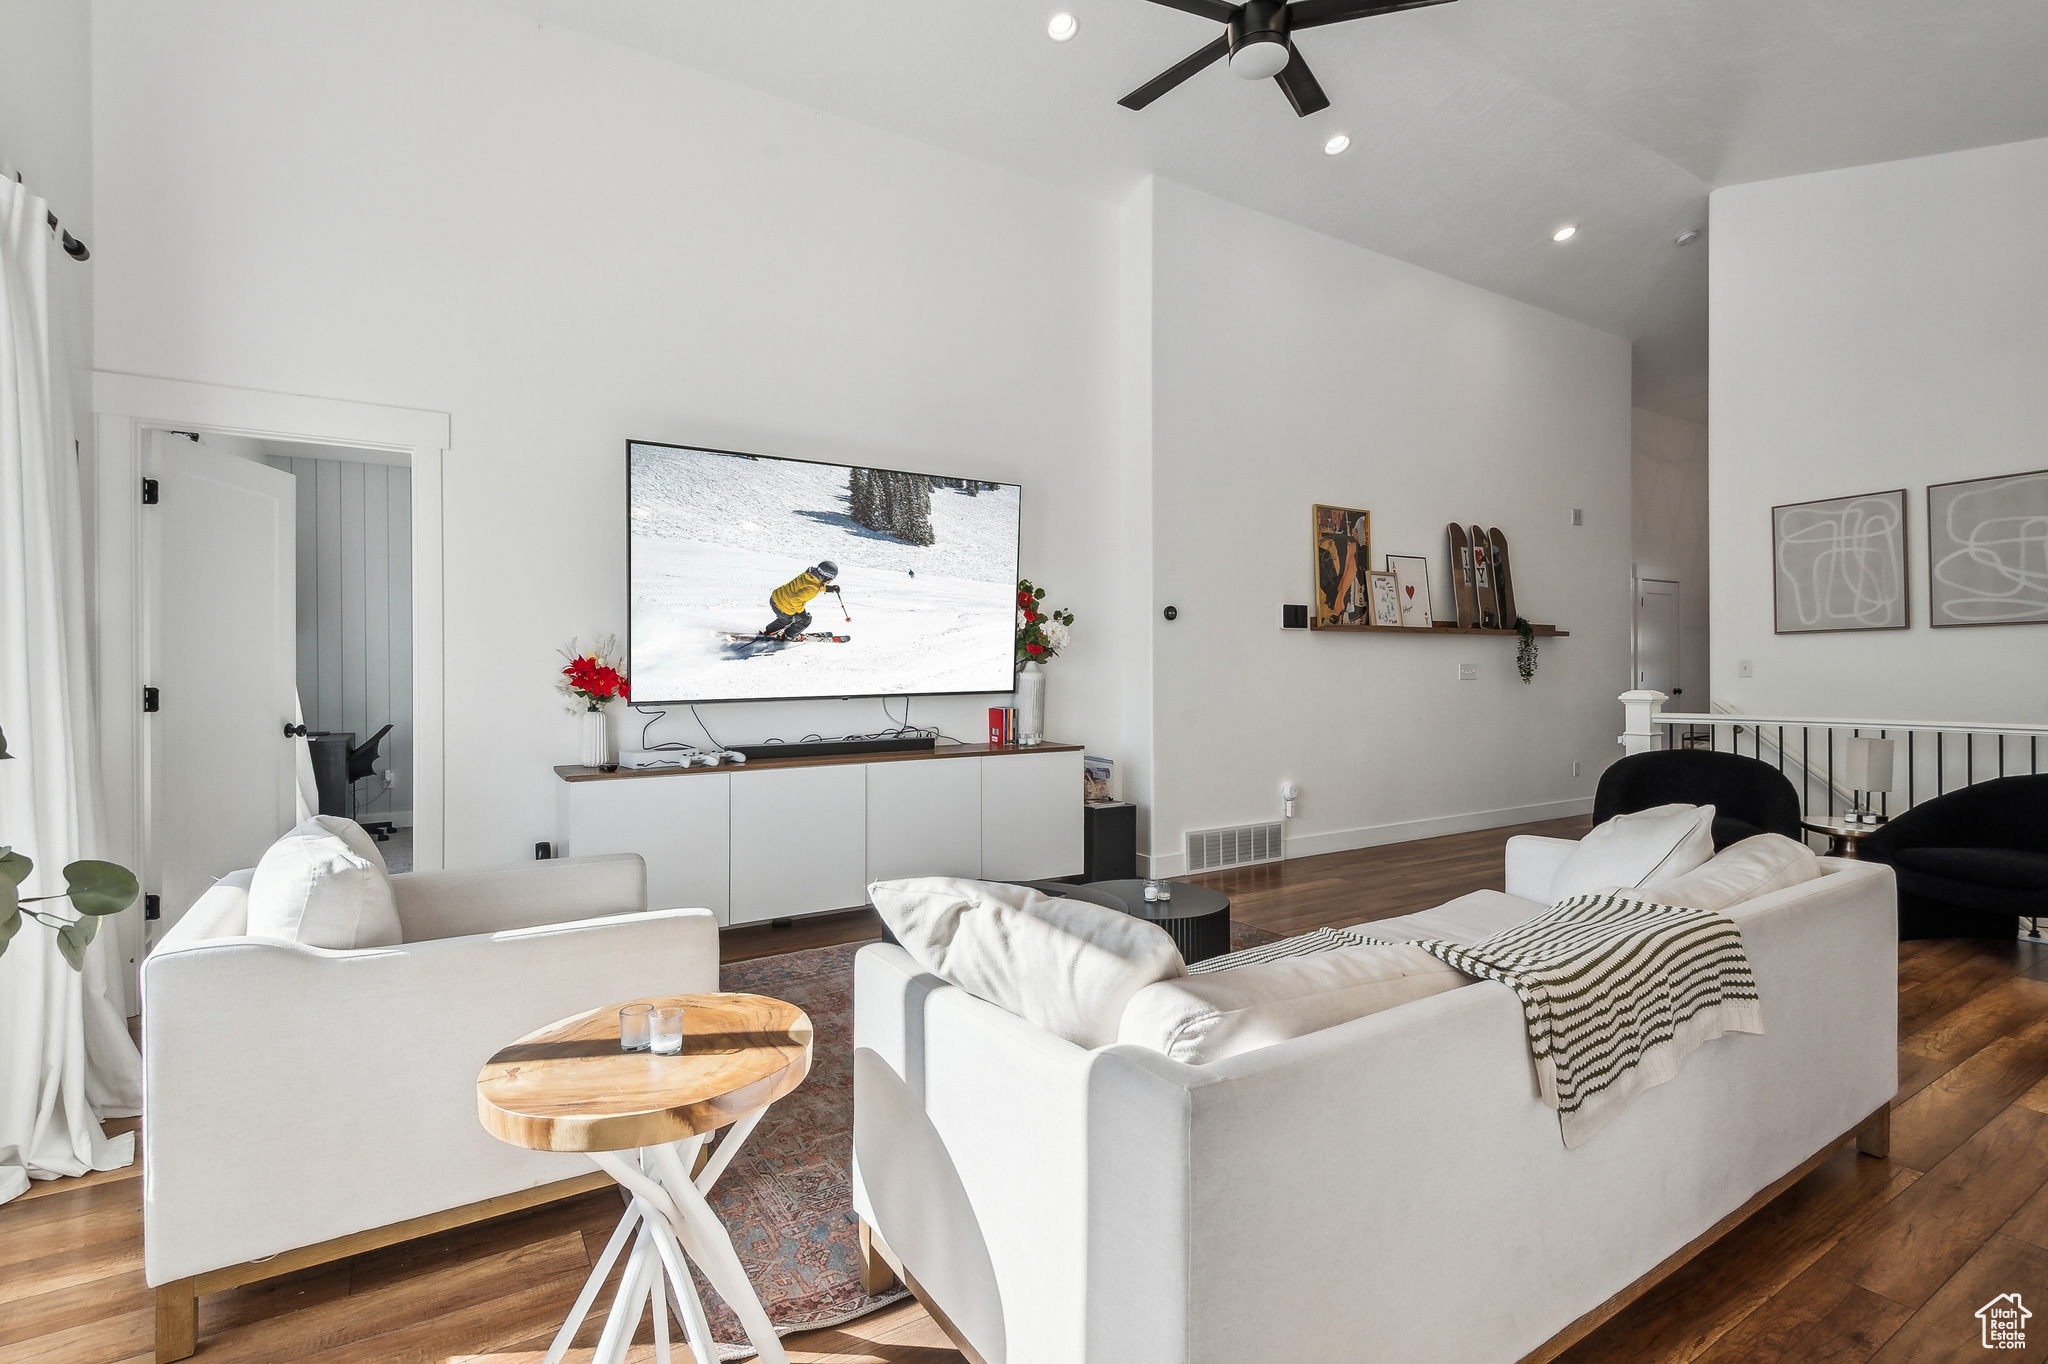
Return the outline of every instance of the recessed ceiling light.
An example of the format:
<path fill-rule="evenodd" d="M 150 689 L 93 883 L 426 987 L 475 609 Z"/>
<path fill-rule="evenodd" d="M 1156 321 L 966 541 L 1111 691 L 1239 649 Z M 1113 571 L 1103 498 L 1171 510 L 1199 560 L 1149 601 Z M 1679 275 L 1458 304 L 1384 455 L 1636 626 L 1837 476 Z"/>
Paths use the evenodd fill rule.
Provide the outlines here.
<path fill-rule="evenodd" d="M 1688 230 L 1675 237 L 1675 245 L 1683 247 L 1693 244 L 1700 240 L 1702 235 L 1698 230 Z"/>
<path fill-rule="evenodd" d="M 1054 42 L 1065 42 L 1071 40 L 1078 32 L 1078 21 L 1072 13 L 1061 12 L 1053 15 L 1048 25 L 1048 35 Z"/>
<path fill-rule="evenodd" d="M 1567 242 L 1575 236 L 1578 229 L 1575 225 L 1568 224 L 1557 229 L 1553 234 L 1553 241 L 1557 243 Z"/>
<path fill-rule="evenodd" d="M 1348 134 L 1340 133 L 1328 139 L 1323 149 L 1326 155 L 1333 156 L 1341 154 L 1348 149 L 1351 144 L 1351 139 Z"/>

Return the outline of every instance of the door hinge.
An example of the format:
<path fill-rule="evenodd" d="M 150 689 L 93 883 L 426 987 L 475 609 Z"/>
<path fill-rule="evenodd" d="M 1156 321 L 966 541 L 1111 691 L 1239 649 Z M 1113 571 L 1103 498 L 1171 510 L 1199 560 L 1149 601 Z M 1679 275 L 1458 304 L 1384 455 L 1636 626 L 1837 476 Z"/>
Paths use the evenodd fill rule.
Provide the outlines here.
<path fill-rule="evenodd" d="M 159 920 L 161 916 L 161 904 L 160 895 L 153 893 L 144 895 L 144 919 L 149 920 Z"/>
<path fill-rule="evenodd" d="M 160 708 L 160 697 L 159 688 L 152 686 L 144 686 L 143 691 L 143 704 L 142 708 L 145 713 L 157 713 Z"/>
<path fill-rule="evenodd" d="M 142 504 L 152 506 L 159 504 L 159 483 L 157 479 L 145 477 L 142 481 Z"/>

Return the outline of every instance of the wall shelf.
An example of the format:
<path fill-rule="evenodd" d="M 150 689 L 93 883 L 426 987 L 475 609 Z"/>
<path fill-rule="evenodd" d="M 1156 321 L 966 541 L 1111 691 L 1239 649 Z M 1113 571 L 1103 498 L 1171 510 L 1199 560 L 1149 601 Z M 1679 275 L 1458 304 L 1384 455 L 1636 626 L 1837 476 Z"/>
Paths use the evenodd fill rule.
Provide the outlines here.
<path fill-rule="evenodd" d="M 1406 627 L 1388 627 L 1369 624 L 1341 625 L 1322 625 L 1311 622 L 1311 629 L 1321 632 L 1361 633 L 1365 632 L 1394 633 L 1407 635 L 1496 636 L 1517 637 L 1519 632 L 1513 628 L 1487 628 L 1479 627 L 1461 628 L 1451 623 L 1437 622 L 1429 629 Z M 1533 635 L 1539 638 L 1554 638 L 1569 637 L 1569 632 L 1548 624 L 1532 623 Z"/>

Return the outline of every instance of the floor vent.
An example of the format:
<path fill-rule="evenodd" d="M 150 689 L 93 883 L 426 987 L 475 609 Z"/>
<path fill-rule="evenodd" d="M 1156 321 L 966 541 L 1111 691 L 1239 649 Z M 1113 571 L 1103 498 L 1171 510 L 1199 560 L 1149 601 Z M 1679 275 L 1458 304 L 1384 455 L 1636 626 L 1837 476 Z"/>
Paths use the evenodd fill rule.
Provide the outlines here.
<path fill-rule="evenodd" d="M 1230 828 L 1190 832 L 1186 834 L 1187 873 L 1194 873 L 1256 863 L 1279 861 L 1283 856 L 1283 824 L 1276 822 Z"/>

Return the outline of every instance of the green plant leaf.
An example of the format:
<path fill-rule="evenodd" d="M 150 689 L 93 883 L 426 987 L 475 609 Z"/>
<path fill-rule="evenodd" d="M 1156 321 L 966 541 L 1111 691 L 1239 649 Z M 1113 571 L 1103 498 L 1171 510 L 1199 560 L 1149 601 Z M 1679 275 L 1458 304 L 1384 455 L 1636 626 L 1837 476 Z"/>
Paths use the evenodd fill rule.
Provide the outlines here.
<path fill-rule="evenodd" d="M 0 954 L 4 954 L 8 944 L 20 929 L 22 916 L 17 909 L 10 907 L 0 921 Z"/>
<path fill-rule="evenodd" d="M 86 917 L 65 925 L 58 933 L 58 945 L 66 960 L 74 970 L 82 971 L 85 951 L 95 935 L 97 928 L 97 918 Z"/>
<path fill-rule="evenodd" d="M 120 912 L 134 902 L 139 890 L 139 883 L 133 874 L 119 865 L 104 861 L 82 860 L 67 865 L 64 871 L 72 904 L 82 915 L 90 917 Z"/>
<path fill-rule="evenodd" d="M 8 847 L 0 847 L 0 880 L 16 887 L 26 880 L 33 867 L 32 860 Z"/>

